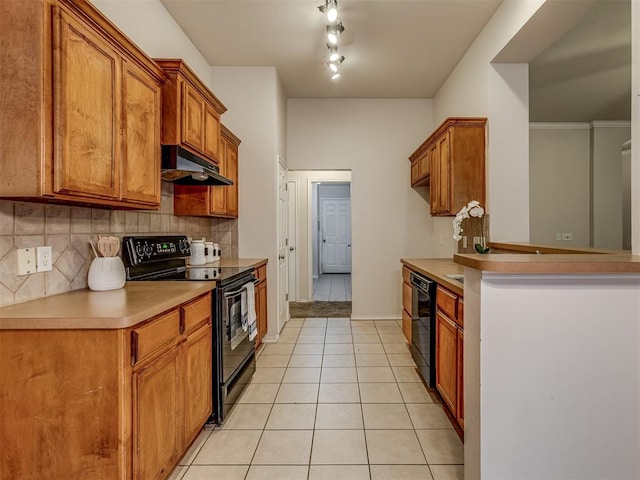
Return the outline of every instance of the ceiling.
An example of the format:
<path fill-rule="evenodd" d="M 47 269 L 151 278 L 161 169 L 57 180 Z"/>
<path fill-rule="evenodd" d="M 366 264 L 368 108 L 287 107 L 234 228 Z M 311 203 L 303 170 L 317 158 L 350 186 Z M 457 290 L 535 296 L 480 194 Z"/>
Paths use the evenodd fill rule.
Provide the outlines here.
<path fill-rule="evenodd" d="M 565 34 L 530 62 L 530 120 L 538 122 L 586 122 L 594 120 L 631 120 L 631 0 L 600 0 Z"/>
<path fill-rule="evenodd" d="M 330 81 L 325 36 L 326 17 L 316 8 L 325 0 L 160 0 L 165 7 L 209 63 L 214 66 L 276 66 L 288 98 L 432 98 L 503 0 L 338 0 L 339 18 L 345 29 L 339 40 L 339 50 L 346 58 L 341 67 L 341 78 Z"/>

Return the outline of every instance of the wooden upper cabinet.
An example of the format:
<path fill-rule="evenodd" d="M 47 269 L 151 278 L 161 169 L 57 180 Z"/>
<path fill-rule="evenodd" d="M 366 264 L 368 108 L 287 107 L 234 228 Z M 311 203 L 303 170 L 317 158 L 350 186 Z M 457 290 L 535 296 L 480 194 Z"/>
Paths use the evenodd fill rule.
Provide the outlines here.
<path fill-rule="evenodd" d="M 219 150 L 220 130 L 220 116 L 226 111 L 226 107 L 181 59 L 155 59 L 156 63 L 162 68 L 168 78 L 163 87 L 163 108 L 162 145 L 179 145 L 196 155 L 217 165 L 221 154 Z"/>
<path fill-rule="evenodd" d="M 430 185 L 430 213 L 435 216 L 452 216 L 471 200 L 477 200 L 484 206 L 486 197 L 485 174 L 486 142 L 486 118 L 449 118 L 411 155 L 412 167 L 412 186 Z M 421 167 L 423 162 L 428 163 L 428 167 Z M 417 163 L 414 176 L 414 162 Z"/>
<path fill-rule="evenodd" d="M 179 215 L 236 218 L 238 217 L 238 151 L 241 140 L 222 124 L 220 130 L 219 150 L 220 152 L 219 173 L 233 181 L 233 185 L 223 186 L 190 186 L 174 184 L 174 214 Z"/>
<path fill-rule="evenodd" d="M 118 200 L 120 187 L 119 165 L 121 161 L 120 134 L 114 127 L 120 123 L 121 109 L 121 60 L 117 51 L 102 37 L 93 32 L 92 28 L 84 24 L 72 13 L 54 6 L 54 34 L 53 41 L 54 63 L 53 67 L 54 109 L 54 193 L 75 195 L 88 195 Z"/>
<path fill-rule="evenodd" d="M 125 66 L 124 83 L 125 146 L 122 173 L 122 196 L 127 200 L 153 205 L 158 203 L 161 194 L 160 165 L 161 153 L 160 149 L 161 99 L 161 85 L 155 80 L 134 64 L 127 62 Z"/>
<path fill-rule="evenodd" d="M 3 172 L 0 178 L 0 197 L 31 201 L 46 201 L 50 199 L 58 203 L 91 205 L 115 208 L 158 209 L 160 202 L 160 171 L 158 142 L 160 134 L 160 93 L 164 75 L 161 69 L 89 3 L 66 0 L 34 0 L 26 7 L 25 2 L 1 2 L 0 17 L 4 18 L 2 37 L 11 47 L 0 50 L 2 95 L 0 99 L 0 110 L 6 113 L 0 121 L 0 142 L 3 146 L 2 157 Z"/>

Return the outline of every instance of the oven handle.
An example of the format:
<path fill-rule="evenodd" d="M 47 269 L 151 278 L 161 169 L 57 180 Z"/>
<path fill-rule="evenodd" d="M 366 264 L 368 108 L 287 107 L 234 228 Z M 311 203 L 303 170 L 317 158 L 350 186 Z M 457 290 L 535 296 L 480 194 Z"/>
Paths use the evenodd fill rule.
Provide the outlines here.
<path fill-rule="evenodd" d="M 241 288 L 230 292 L 226 292 L 222 295 L 226 298 L 228 298 L 236 296 L 241 293 L 245 290 L 244 286 Z M 256 284 L 260 283 L 258 279 L 252 279 L 251 281 L 255 284 Z"/>

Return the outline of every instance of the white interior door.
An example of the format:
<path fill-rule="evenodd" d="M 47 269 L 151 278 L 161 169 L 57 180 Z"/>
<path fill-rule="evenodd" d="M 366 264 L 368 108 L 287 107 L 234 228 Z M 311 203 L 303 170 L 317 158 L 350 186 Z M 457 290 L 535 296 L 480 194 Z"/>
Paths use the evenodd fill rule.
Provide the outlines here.
<path fill-rule="evenodd" d="M 288 195 L 288 281 L 288 285 L 289 301 L 297 301 L 298 297 L 297 292 L 297 210 L 297 181 L 287 181 Z"/>
<path fill-rule="evenodd" d="M 322 245 L 322 273 L 351 273 L 351 240 L 350 217 L 350 199 L 329 199 L 325 198 L 320 200 Z"/>
<path fill-rule="evenodd" d="M 287 179 L 287 171 L 285 166 L 279 160 L 278 181 L 278 282 L 278 333 L 288 319 L 289 312 L 288 303 L 288 266 L 287 268 L 288 246 L 287 238 L 288 230 L 288 202 Z"/>

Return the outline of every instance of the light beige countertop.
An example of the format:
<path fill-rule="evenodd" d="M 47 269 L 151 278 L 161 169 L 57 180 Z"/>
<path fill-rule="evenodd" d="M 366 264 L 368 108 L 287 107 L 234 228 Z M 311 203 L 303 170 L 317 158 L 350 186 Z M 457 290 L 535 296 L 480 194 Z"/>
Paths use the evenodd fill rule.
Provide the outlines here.
<path fill-rule="evenodd" d="M 528 253 L 535 254 L 539 252 L 542 254 L 630 254 L 630 251 L 605 249 L 590 247 L 573 247 L 553 246 L 529 243 L 512 243 L 490 242 L 491 252 L 500 253 Z"/>
<path fill-rule="evenodd" d="M 464 270 L 462 266 L 455 263 L 449 258 L 402 258 L 401 263 L 410 269 L 423 274 L 457 294 L 463 296 L 463 284 L 446 276 L 449 274 L 463 274 Z"/>
<path fill-rule="evenodd" d="M 457 264 L 484 271 L 506 273 L 526 274 L 530 273 L 537 274 L 541 273 L 552 274 L 579 273 L 640 273 L 640 255 L 622 254 L 540 254 L 493 254 L 454 254 L 454 260 Z"/>
<path fill-rule="evenodd" d="M 130 327 L 212 290 L 212 282 L 208 281 L 136 281 L 127 283 L 122 289 L 106 291 L 92 291 L 88 289 L 77 290 L 0 308 L 0 330 L 15 329 L 117 329 Z"/>

